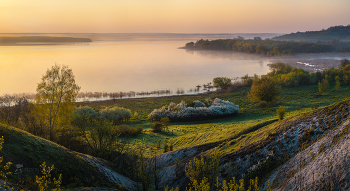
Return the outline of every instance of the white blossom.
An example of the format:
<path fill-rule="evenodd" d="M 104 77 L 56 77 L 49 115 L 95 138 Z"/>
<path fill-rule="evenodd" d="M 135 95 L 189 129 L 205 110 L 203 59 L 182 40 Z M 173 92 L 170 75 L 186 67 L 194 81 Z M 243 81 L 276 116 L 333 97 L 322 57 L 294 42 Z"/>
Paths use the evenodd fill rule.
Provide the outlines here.
<path fill-rule="evenodd" d="M 163 107 L 159 109 L 155 109 L 148 115 L 149 119 L 159 119 L 167 117 L 173 120 L 183 120 L 191 118 L 199 118 L 217 116 L 228 115 L 235 114 L 239 112 L 239 106 L 236 105 L 228 101 L 224 101 L 218 98 L 216 98 L 208 108 L 206 105 L 198 100 L 194 101 L 194 107 L 187 107 L 186 103 L 183 101 L 176 105 L 175 103 L 171 102 L 168 107 L 163 106 Z"/>

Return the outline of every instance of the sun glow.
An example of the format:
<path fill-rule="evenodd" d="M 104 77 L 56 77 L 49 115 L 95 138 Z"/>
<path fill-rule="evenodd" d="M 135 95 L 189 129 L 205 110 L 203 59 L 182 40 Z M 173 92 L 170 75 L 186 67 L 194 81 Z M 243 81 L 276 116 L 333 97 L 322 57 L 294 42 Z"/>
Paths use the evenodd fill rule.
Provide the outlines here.
<path fill-rule="evenodd" d="M 333 1 L 329 0 L 318 1 L 314 0 L 297 0 L 289 1 L 268 0 L 264 1 L 258 0 L 233 1 L 225 0 L 216 1 L 204 0 L 193 0 L 187 1 L 183 0 L 171 1 L 150 0 L 146 1 L 140 0 L 120 0 L 116 1 L 108 0 L 95 1 L 89 0 L 77 0 L 71 1 L 67 0 L 55 1 L 34 0 L 30 1 L 14 0 L 2 0 L 0 4 L 0 20 L 1 26 L 0 33 L 115 33 L 137 33 L 160 32 L 193 33 L 258 32 L 295 32 L 299 30 L 315 30 L 341 24 L 345 25 L 349 24 L 346 8 L 350 6 L 350 1 L 344 0 Z"/>

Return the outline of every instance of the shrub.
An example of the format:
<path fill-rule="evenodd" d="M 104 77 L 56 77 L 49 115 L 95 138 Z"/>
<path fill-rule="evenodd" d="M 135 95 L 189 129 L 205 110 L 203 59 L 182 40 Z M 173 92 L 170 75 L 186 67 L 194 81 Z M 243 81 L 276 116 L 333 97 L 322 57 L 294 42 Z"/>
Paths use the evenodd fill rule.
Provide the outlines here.
<path fill-rule="evenodd" d="M 319 155 L 325 151 L 326 149 L 326 148 L 324 143 L 322 143 L 319 148 L 318 155 Z"/>
<path fill-rule="evenodd" d="M 160 121 L 157 121 L 153 122 L 152 127 L 151 127 L 153 132 L 160 132 L 164 129 L 167 129 L 168 127 L 168 125 L 170 121 L 168 117 L 163 117 L 165 118 L 161 118 Z"/>
<path fill-rule="evenodd" d="M 340 90 L 340 77 L 338 76 L 335 77 L 336 83 L 335 89 L 336 91 Z"/>
<path fill-rule="evenodd" d="M 301 106 L 297 106 L 296 109 L 297 110 L 301 110 Z"/>
<path fill-rule="evenodd" d="M 327 79 L 323 79 L 320 83 L 319 81 L 318 87 L 320 96 L 321 94 L 322 96 L 322 93 L 328 90 L 329 84 L 328 80 Z"/>
<path fill-rule="evenodd" d="M 127 109 L 120 107 L 115 106 L 115 107 L 110 108 L 108 107 L 101 110 L 100 113 L 102 117 L 103 118 L 108 120 L 114 123 L 114 124 L 123 121 L 128 121 L 131 117 L 131 111 Z"/>
<path fill-rule="evenodd" d="M 194 106 L 192 107 L 197 108 L 202 107 L 206 107 L 206 105 L 202 102 L 198 100 L 194 101 L 193 100 Z"/>
<path fill-rule="evenodd" d="M 281 88 L 278 85 L 277 81 L 270 77 L 265 76 L 261 78 L 260 78 L 256 76 L 254 79 L 253 84 L 252 84 L 250 93 L 248 95 L 251 101 L 263 101 L 270 102 L 276 100 L 281 92 Z"/>
<path fill-rule="evenodd" d="M 230 78 L 224 77 L 216 77 L 218 78 L 214 78 L 213 81 L 213 86 L 219 89 L 226 89 L 231 86 L 232 86 L 232 82 Z"/>
<path fill-rule="evenodd" d="M 242 91 L 242 96 L 246 96 L 248 94 L 244 91 Z"/>
<path fill-rule="evenodd" d="M 266 101 L 263 101 L 259 102 L 258 106 L 259 108 L 263 108 L 267 107 L 268 103 Z"/>
<path fill-rule="evenodd" d="M 86 106 L 80 107 L 82 106 L 75 108 L 73 113 L 74 115 L 74 122 L 83 122 L 85 120 L 91 121 L 92 120 L 99 115 L 95 110 L 90 107 Z"/>
<path fill-rule="evenodd" d="M 163 125 L 160 121 L 157 121 L 153 122 L 153 123 L 151 127 L 153 132 L 161 132 L 163 129 Z"/>
<path fill-rule="evenodd" d="M 313 109 L 318 109 L 319 105 L 316 103 L 314 104 L 312 104 L 311 107 Z"/>
<path fill-rule="evenodd" d="M 284 118 L 285 113 L 286 109 L 286 107 L 282 106 L 278 106 L 280 107 L 276 110 L 279 120 L 283 120 Z"/>
<path fill-rule="evenodd" d="M 244 77 L 242 77 L 243 82 L 245 86 L 250 87 L 251 87 L 251 86 L 253 82 L 253 77 L 249 77 L 247 73 Z"/>
<path fill-rule="evenodd" d="M 164 147 L 164 153 L 168 152 L 169 151 L 169 147 L 166 141 L 164 143 L 163 149 Z"/>
<path fill-rule="evenodd" d="M 239 112 L 239 106 L 236 105 L 228 101 L 224 101 L 218 98 L 217 97 L 209 107 L 205 107 L 205 104 L 199 101 L 195 101 L 195 107 L 187 107 L 184 101 L 176 105 L 175 103 L 171 102 L 168 107 L 164 106 L 159 109 L 155 109 L 147 116 L 151 120 L 159 120 L 162 118 L 167 117 L 171 120 L 177 120 L 179 121 L 191 119 L 196 119 L 212 117 L 221 116 L 225 116 L 235 114 Z"/>
<path fill-rule="evenodd" d="M 141 133 L 142 133 L 143 128 L 141 126 L 131 127 L 124 125 L 122 125 L 118 127 L 116 131 L 117 131 L 117 135 L 118 133 L 120 137 L 134 137 Z"/>

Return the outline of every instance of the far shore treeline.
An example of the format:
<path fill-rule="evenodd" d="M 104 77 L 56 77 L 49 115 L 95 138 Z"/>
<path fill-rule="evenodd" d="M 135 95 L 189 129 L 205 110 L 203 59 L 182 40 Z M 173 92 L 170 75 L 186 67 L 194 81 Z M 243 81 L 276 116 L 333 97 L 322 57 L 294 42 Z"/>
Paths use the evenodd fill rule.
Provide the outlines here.
<path fill-rule="evenodd" d="M 350 25 L 346 26 L 340 26 L 330 27 L 329 29 L 320 31 L 308 31 L 304 33 L 293 33 L 280 36 L 269 39 L 263 39 L 260 37 L 254 37 L 254 39 L 245 39 L 242 37 L 232 39 L 228 39 L 206 40 L 202 39 L 192 42 L 187 43 L 183 48 L 188 49 L 211 50 L 226 50 L 238 52 L 254 53 L 271 56 L 292 55 L 299 53 L 314 53 L 337 52 L 350 52 L 350 43 L 349 38 Z"/>
<path fill-rule="evenodd" d="M 46 36 L 0 36 L 0 44 L 6 44 L 21 43 L 25 43 L 44 42 L 92 42 L 92 40 L 88 38 L 84 38 L 68 37 L 64 37 Z"/>
<path fill-rule="evenodd" d="M 195 42 L 190 42 L 186 44 L 183 48 L 187 49 L 210 50 L 225 50 L 238 52 L 253 53 L 272 56 L 293 55 L 299 53 L 314 53 L 337 52 L 350 52 L 350 42 L 339 42 L 339 40 L 333 39 L 332 41 L 316 43 L 307 42 L 285 41 L 277 41 L 269 39 L 262 40 L 259 36 L 252 39 L 245 40 L 242 36 L 234 39 L 205 40 L 201 39 Z"/>

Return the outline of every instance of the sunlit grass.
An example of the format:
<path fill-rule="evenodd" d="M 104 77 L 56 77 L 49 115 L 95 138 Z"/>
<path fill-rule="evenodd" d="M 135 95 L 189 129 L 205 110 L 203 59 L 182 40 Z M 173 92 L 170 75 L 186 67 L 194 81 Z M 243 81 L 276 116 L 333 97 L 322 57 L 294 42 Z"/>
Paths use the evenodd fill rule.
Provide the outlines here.
<path fill-rule="evenodd" d="M 137 118 L 133 118 L 127 125 L 141 125 L 144 129 L 143 133 L 134 138 L 125 138 L 132 144 L 138 141 L 144 141 L 148 145 L 147 152 L 148 157 L 163 153 L 163 146 L 165 141 L 174 145 L 174 150 L 190 146 L 195 146 L 209 143 L 222 142 L 220 150 L 225 153 L 234 151 L 248 144 L 251 144 L 264 138 L 259 131 L 270 131 L 271 125 L 243 135 L 233 140 L 225 141 L 227 138 L 233 137 L 241 131 L 247 128 L 268 120 L 277 119 L 276 110 L 280 104 L 286 107 L 286 117 L 294 116 L 300 113 L 311 111 L 311 105 L 317 104 L 321 107 L 329 105 L 343 100 L 350 97 L 350 93 L 347 86 L 342 86 L 341 90 L 337 91 L 332 91 L 334 84 L 330 84 L 330 91 L 321 96 L 317 96 L 318 92 L 318 85 L 313 85 L 294 87 L 284 87 L 278 101 L 265 108 L 259 108 L 256 103 L 252 103 L 247 96 L 242 94 L 243 91 L 249 92 L 249 88 L 245 87 L 236 92 L 219 95 L 213 93 L 205 95 L 185 96 L 133 99 L 119 100 L 113 104 L 130 109 L 134 114 L 135 110 L 139 114 Z M 147 121 L 147 115 L 156 108 L 159 108 L 172 102 L 178 103 L 183 100 L 187 102 L 197 100 L 203 101 L 207 98 L 213 99 L 217 97 L 229 101 L 240 106 L 240 110 L 239 114 L 232 117 L 210 120 L 186 122 L 176 122 L 170 123 L 167 131 L 159 133 L 151 132 L 151 123 Z M 93 107 L 98 110 L 106 106 L 101 104 Z M 159 139 L 161 143 L 161 148 L 155 147 Z M 300 106 L 300 110 L 296 109 Z M 258 132 L 260 136 L 256 136 Z"/>

